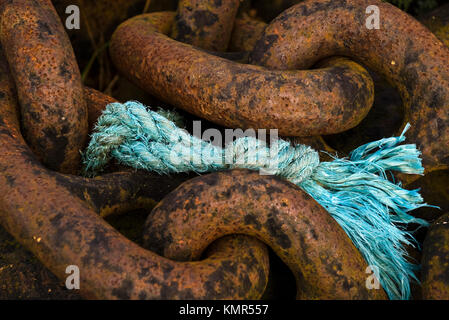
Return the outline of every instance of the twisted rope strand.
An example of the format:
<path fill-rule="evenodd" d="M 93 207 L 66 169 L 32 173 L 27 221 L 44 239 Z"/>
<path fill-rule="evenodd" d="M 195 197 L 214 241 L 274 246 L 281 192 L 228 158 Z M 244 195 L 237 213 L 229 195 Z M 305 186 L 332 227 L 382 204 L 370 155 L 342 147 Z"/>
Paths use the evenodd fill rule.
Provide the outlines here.
<path fill-rule="evenodd" d="M 378 279 L 390 299 L 410 299 L 410 279 L 418 281 L 414 273 L 419 267 L 408 261 L 405 245 L 417 245 L 414 236 L 404 229 L 408 223 L 416 223 L 421 226 L 426 226 L 428 222 L 413 217 L 407 212 L 426 205 L 417 190 L 406 190 L 388 180 L 386 172 L 391 170 L 411 174 L 424 174 L 419 152 L 414 144 L 398 145 L 405 140 L 404 134 L 411 125 L 407 125 L 400 136 L 383 139 L 363 145 L 350 153 L 349 158 L 336 158 L 331 162 L 320 162 L 318 152 L 305 145 L 293 145 L 281 139 L 268 148 L 264 142 L 252 137 L 241 137 L 223 148 L 212 145 L 176 126 L 169 118 L 175 118 L 176 114 L 164 113 L 165 117 L 160 113 L 149 110 L 140 103 L 131 101 L 124 104 L 116 103 L 109 104 L 99 119 L 90 143 L 83 156 L 86 175 L 96 175 L 113 158 L 124 164 L 135 168 L 153 171 L 163 174 L 192 171 L 200 173 L 239 168 L 262 170 L 286 179 L 302 188 L 329 212 L 349 236 L 369 265 L 379 268 Z"/>

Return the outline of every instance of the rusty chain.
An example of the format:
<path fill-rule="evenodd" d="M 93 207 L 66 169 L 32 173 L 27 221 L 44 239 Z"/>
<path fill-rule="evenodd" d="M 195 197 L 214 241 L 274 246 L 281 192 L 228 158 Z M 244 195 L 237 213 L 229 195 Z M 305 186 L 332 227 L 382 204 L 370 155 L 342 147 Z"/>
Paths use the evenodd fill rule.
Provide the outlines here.
<path fill-rule="evenodd" d="M 243 236 L 233 237 L 221 240 L 214 245 L 203 262 L 184 263 L 167 260 L 132 243 L 96 215 L 98 213 L 104 215 L 138 206 L 148 205 L 161 190 L 157 182 L 139 178 L 137 174 L 118 173 L 97 179 L 88 179 L 50 171 L 42 166 L 22 139 L 18 119 L 18 106 L 15 100 L 15 86 L 3 57 L 1 75 L 1 114 L 2 155 L 1 159 L 2 177 L 2 189 L 1 224 L 21 243 L 31 251 L 54 273 L 62 279 L 65 275 L 65 266 L 75 264 L 86 271 L 82 281 L 82 292 L 86 297 L 99 298 L 163 298 L 167 299 L 182 298 L 196 299 L 207 298 L 259 298 L 264 291 L 268 275 L 268 260 L 266 248 L 254 239 Z M 32 3 L 22 0 L 10 2 L 3 7 L 1 21 L 12 12 L 26 12 L 25 17 L 36 17 L 32 14 L 44 7 L 53 12 L 51 1 L 44 0 Z M 37 28 L 28 36 L 38 39 L 56 34 L 51 27 L 56 15 L 42 15 L 36 24 L 45 24 L 49 28 Z M 101 108 L 95 102 L 102 104 L 111 100 L 92 90 L 88 90 L 87 99 L 93 105 L 91 115 Z M 52 82 L 52 75 L 60 75 L 59 64 L 50 64 L 46 73 L 39 77 L 39 87 Z M 62 89 L 64 99 L 69 99 L 74 93 L 69 83 L 63 82 Z M 15 38 L 2 38 L 3 47 Z M 55 44 L 51 50 L 62 51 L 63 47 Z M 87 123 L 86 117 L 78 117 L 76 121 Z M 24 127 L 32 127 L 34 123 L 21 122 Z M 242 279 L 246 280 L 247 286 L 238 285 Z M 16 64 L 20 58 L 20 52 L 14 52 L 17 57 Z M 72 77 L 68 70 L 65 77 Z"/>
<path fill-rule="evenodd" d="M 197 259 L 207 246 L 217 239 L 229 234 L 246 234 L 254 236 L 270 246 L 275 252 L 288 266 L 295 276 L 297 284 L 297 299 L 386 299 L 383 290 L 368 290 L 365 285 L 367 265 L 344 231 L 328 213 L 300 188 L 278 178 L 270 176 L 262 176 L 254 172 L 234 170 L 227 172 L 210 174 L 187 181 L 163 199 L 154 209 L 146 222 L 144 239 L 148 247 L 160 254 L 176 260 L 184 260 Z"/>
<path fill-rule="evenodd" d="M 50 0 L 0 0 L 0 187 L 0 224 L 62 280 L 66 265 L 76 264 L 83 270 L 82 293 L 86 298 L 153 299 L 255 299 L 262 296 L 267 285 L 269 268 L 267 245 L 284 261 L 296 277 L 297 299 L 386 299 L 384 290 L 369 290 L 365 287 L 366 263 L 345 233 L 323 208 L 297 187 L 279 179 L 239 170 L 211 174 L 186 181 L 188 177 L 173 177 L 169 186 L 157 175 L 139 172 L 114 172 L 91 179 L 79 176 L 79 151 L 84 148 L 89 132 L 106 105 L 117 100 L 82 84 L 72 47 Z M 177 12 L 157 12 L 133 17 L 119 26 L 112 37 L 110 54 L 118 70 L 135 83 L 161 100 L 220 125 L 244 128 L 278 128 L 281 135 L 310 139 L 311 144 L 324 144 L 317 135 L 343 132 L 357 125 L 369 113 L 374 97 L 374 83 L 361 62 L 384 76 L 400 91 L 406 113 L 406 120 L 414 125 L 409 137 L 422 151 L 427 172 L 448 167 L 449 49 L 428 30 L 398 9 L 376 0 L 331 1 L 327 0 L 305 1 L 286 10 L 268 25 L 250 18 L 236 18 L 240 1 L 180 0 Z M 449 280 L 441 278 L 445 271 L 447 236 L 447 216 L 437 221 L 430 230 L 424 245 L 423 272 L 424 298 L 448 298 Z M 120 234 L 101 218 L 139 208 L 150 208 L 160 200 L 146 221 L 144 238 L 147 249 L 143 249 Z M 378 5 L 383 13 L 384 32 L 375 37 L 365 27 L 360 14 L 370 4 Z M 241 63 L 224 58 L 228 49 L 250 53 L 238 56 Z M 402 34 L 412 32 L 418 36 L 410 42 Z"/>
<path fill-rule="evenodd" d="M 168 260 L 141 248 L 121 235 L 97 215 L 89 201 L 105 201 L 96 208 L 101 212 L 102 207 L 108 211 L 121 203 L 107 203 L 125 197 L 125 205 L 135 200 L 135 195 L 127 195 L 135 180 L 124 175 L 124 182 L 120 183 L 120 173 L 94 181 L 57 173 L 48 170 L 39 163 L 23 140 L 19 130 L 14 84 L 4 63 L 1 70 L 1 122 L 2 156 L 0 162 L 2 173 L 0 186 L 2 193 L 1 211 L 0 221 L 7 231 L 32 252 L 57 276 L 64 278 L 66 266 L 74 264 L 86 271 L 82 281 L 82 292 L 87 297 L 108 299 L 113 298 L 163 298 L 167 299 L 182 298 L 198 299 L 214 297 L 213 289 L 209 290 L 210 282 L 213 282 L 221 298 L 258 298 L 266 286 L 268 263 L 266 249 L 253 239 L 242 236 L 225 239 L 216 244 L 204 262 L 181 263 Z M 230 286 L 231 278 L 238 282 L 240 274 L 234 270 L 244 273 L 241 277 L 250 279 L 251 286 L 239 289 L 239 285 Z M 229 269 L 221 267 L 222 277 L 217 278 L 215 273 L 223 264 L 228 265 Z M 74 190 L 78 190 L 86 200 L 82 201 Z M 121 184 L 116 190 L 114 184 Z"/>
<path fill-rule="evenodd" d="M 320 69 L 311 71 L 275 71 L 252 65 L 238 63 L 209 54 L 203 51 L 176 41 L 166 36 L 171 30 L 175 13 L 152 13 L 132 18 L 119 26 L 112 37 L 110 50 L 112 59 L 120 71 L 145 90 L 175 106 L 182 108 L 198 116 L 227 127 L 252 128 L 278 128 L 279 134 L 289 136 L 307 136 L 316 134 L 337 133 L 353 127 L 361 121 L 370 109 L 373 101 L 373 83 L 366 70 L 357 64 L 343 58 L 337 58 L 324 62 Z M 354 107 L 350 110 L 346 107 L 349 103 Z M 332 87 L 328 86 L 329 82 L 334 83 Z"/>

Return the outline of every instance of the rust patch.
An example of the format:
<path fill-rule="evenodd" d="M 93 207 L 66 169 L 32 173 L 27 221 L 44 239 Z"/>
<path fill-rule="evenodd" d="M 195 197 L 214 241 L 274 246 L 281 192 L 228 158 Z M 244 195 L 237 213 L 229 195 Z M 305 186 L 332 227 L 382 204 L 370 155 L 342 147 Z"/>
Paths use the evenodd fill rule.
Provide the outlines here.
<path fill-rule="evenodd" d="M 176 40 L 193 45 L 197 47 L 212 51 L 226 51 L 230 38 L 235 19 L 239 6 L 240 0 L 229 0 L 225 1 L 207 0 L 181 0 L 179 2 L 175 21 L 172 28 L 172 32 L 171 36 Z"/>
<path fill-rule="evenodd" d="M 80 74 L 69 39 L 50 0 L 31 1 L 21 0 L 6 1 L 0 13 L 1 29 L 0 39 L 7 59 L 11 67 L 11 71 L 17 85 L 18 97 L 21 107 L 21 117 L 23 133 L 32 150 L 43 163 L 52 169 L 67 173 L 75 173 L 79 169 L 80 153 L 87 139 L 87 112 L 82 87 Z"/>

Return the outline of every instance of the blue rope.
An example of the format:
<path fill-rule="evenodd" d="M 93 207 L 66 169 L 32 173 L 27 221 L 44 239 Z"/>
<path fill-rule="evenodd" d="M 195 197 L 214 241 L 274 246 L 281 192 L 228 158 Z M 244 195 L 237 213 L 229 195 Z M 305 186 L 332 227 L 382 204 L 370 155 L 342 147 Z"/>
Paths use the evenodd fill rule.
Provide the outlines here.
<path fill-rule="evenodd" d="M 413 144 L 400 145 L 404 140 L 408 125 L 400 136 L 388 138 L 366 144 L 351 152 L 348 158 L 336 158 L 331 162 L 320 162 L 318 152 L 305 145 L 293 145 L 279 138 L 277 146 L 267 147 L 265 143 L 253 137 L 240 137 L 223 149 L 192 135 L 178 127 L 170 119 L 173 115 L 160 113 L 149 110 L 140 103 L 131 101 L 124 104 L 116 103 L 109 104 L 98 121 L 89 145 L 84 154 L 85 174 L 91 176 L 99 173 L 112 158 L 131 167 L 153 171 L 163 174 L 192 171 L 200 173 L 239 168 L 268 171 L 286 179 L 299 186 L 325 208 L 341 226 L 359 250 L 369 265 L 377 267 L 379 282 L 391 299 L 410 299 L 410 279 L 418 280 L 414 274 L 418 266 L 409 262 L 404 245 L 418 245 L 412 235 L 404 229 L 408 223 L 415 223 L 421 226 L 428 226 L 427 222 L 413 217 L 407 212 L 426 205 L 417 190 L 406 190 L 388 180 L 385 172 L 391 170 L 411 174 L 424 174 L 419 152 Z"/>

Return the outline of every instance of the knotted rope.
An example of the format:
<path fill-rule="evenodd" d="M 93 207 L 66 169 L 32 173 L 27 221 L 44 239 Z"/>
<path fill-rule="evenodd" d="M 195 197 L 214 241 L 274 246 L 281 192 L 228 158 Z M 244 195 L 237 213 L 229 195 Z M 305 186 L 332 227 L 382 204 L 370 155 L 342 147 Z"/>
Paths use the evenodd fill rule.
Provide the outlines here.
<path fill-rule="evenodd" d="M 417 190 L 407 190 L 387 179 L 386 171 L 392 170 L 409 174 L 423 174 L 424 170 L 421 164 L 420 153 L 413 144 L 400 145 L 405 139 L 404 134 L 411 125 L 407 125 L 400 136 L 383 139 L 363 145 L 350 153 L 349 158 L 336 158 L 331 162 L 320 162 L 318 152 L 305 145 L 293 145 L 282 139 L 270 145 L 253 137 L 240 137 L 223 149 L 192 135 L 169 119 L 177 115 L 149 110 L 140 103 L 131 101 L 124 104 L 116 103 L 109 104 L 99 119 L 88 147 L 84 154 L 85 175 L 96 175 L 113 158 L 122 164 L 163 174 L 192 171 L 200 173 L 239 168 L 251 169 L 280 176 L 299 186 L 325 208 L 341 226 L 359 250 L 369 265 L 378 269 L 377 279 L 391 299 L 410 299 L 410 278 L 418 281 L 414 273 L 419 266 L 410 263 L 404 245 L 415 246 L 416 242 L 411 233 L 405 230 L 407 223 L 415 223 L 424 227 L 428 222 L 413 217 L 407 212 L 426 205 Z"/>

